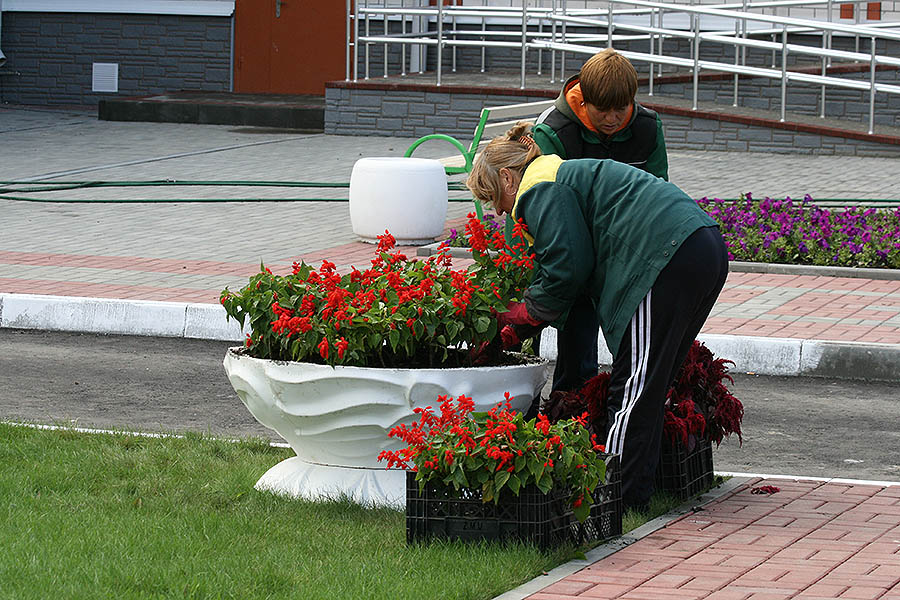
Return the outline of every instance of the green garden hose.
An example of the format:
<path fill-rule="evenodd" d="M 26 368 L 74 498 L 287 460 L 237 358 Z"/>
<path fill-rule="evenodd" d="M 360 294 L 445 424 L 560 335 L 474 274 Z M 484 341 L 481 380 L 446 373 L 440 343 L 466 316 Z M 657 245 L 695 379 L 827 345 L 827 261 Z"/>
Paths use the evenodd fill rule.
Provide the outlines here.
<path fill-rule="evenodd" d="M 27 202 L 50 203 L 199 203 L 278 202 L 348 202 L 348 198 L 220 198 L 106 199 L 41 198 L 11 195 L 25 193 L 30 194 L 43 192 L 94 188 L 127 187 L 213 186 L 224 187 L 293 187 L 316 188 L 349 188 L 349 182 L 272 181 L 203 181 L 166 179 L 166 180 L 132 181 L 66 181 L 62 182 L 42 181 L 0 181 L 0 199 Z M 448 191 L 465 191 L 468 189 L 460 182 L 448 182 Z M 471 202 L 473 198 L 450 198 L 449 202 Z"/>
<path fill-rule="evenodd" d="M 228 203 L 251 202 L 348 202 L 348 198 L 214 198 L 90 199 L 25 197 L 17 194 L 32 194 L 51 191 L 97 188 L 122 187 L 216 186 L 221 187 L 292 187 L 315 188 L 349 188 L 349 182 L 275 181 L 211 181 L 166 179 L 166 180 L 131 181 L 0 181 L 0 199 L 27 202 L 50 203 Z M 900 199 L 816 199 L 816 204 L 857 205 L 865 204 L 884 205 L 900 205 Z M 463 182 L 451 181 L 448 185 L 448 191 L 468 191 Z M 471 197 L 449 198 L 449 202 L 473 202 Z M 720 199 L 724 202 L 738 202 L 740 198 Z"/>

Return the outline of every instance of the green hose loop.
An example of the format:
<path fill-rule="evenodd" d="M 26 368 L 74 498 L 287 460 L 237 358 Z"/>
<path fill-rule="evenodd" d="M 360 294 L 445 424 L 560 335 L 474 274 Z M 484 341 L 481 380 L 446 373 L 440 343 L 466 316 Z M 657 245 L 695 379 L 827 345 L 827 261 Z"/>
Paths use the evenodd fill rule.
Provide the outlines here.
<path fill-rule="evenodd" d="M 47 203 L 96 203 L 100 204 L 125 203 L 227 203 L 250 202 L 348 202 L 348 198 L 222 198 L 110 199 L 42 198 L 21 196 L 17 194 L 29 194 L 53 191 L 118 187 L 220 186 L 225 187 L 284 187 L 323 188 L 349 188 L 349 182 L 277 181 L 232 181 L 180 180 L 167 179 L 163 180 L 131 181 L 63 181 L 59 182 L 43 180 L 31 181 L 0 181 L 0 199 L 13 201 Z M 900 199 L 837 199 L 816 199 L 816 205 L 900 205 Z M 468 191 L 464 183 L 458 181 L 449 181 L 447 191 Z M 449 198 L 449 202 L 473 202 L 473 197 Z M 739 202 L 742 198 L 726 198 L 722 202 Z M 480 207 L 476 202 L 476 209 Z"/>

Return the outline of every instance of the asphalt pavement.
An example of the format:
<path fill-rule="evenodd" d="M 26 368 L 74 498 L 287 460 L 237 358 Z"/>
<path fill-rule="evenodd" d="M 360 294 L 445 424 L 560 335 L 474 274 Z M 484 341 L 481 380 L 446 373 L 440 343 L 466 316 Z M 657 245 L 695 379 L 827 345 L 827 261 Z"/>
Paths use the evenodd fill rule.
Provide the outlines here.
<path fill-rule="evenodd" d="M 0 419 L 105 429 L 109 428 L 175 432 L 196 431 L 231 437 L 256 436 L 278 441 L 281 437 L 256 422 L 236 397 L 224 373 L 221 362 L 230 343 L 219 341 L 0 329 Z M 713 451 L 716 471 L 900 481 L 900 432 L 896 427 L 896 415 L 900 406 L 896 383 L 805 377 L 775 377 L 735 373 L 731 392 L 745 404 L 743 445 L 733 436 Z"/>

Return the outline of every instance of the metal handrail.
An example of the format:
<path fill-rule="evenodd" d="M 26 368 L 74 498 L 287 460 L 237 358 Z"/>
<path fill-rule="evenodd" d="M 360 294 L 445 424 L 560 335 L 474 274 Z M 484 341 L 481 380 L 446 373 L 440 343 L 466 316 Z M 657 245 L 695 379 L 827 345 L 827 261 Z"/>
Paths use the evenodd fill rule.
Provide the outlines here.
<path fill-rule="evenodd" d="M 440 2 L 434 7 L 390 7 L 385 0 L 381 6 L 369 6 L 368 0 L 353 3 L 357 39 L 348 42 L 348 58 L 352 43 L 354 59 L 354 80 L 358 79 L 358 46 L 364 43 L 366 50 L 366 79 L 368 75 L 368 47 L 374 43 L 385 45 L 385 77 L 387 73 L 387 49 L 389 44 L 428 46 L 436 47 L 438 54 L 436 73 L 437 85 L 441 85 L 443 47 L 453 48 L 453 69 L 456 70 L 456 47 L 478 47 L 482 49 L 482 73 L 484 69 L 484 49 L 490 47 L 521 48 L 521 88 L 525 87 L 526 52 L 536 50 L 553 52 L 551 82 L 555 77 L 557 51 L 561 57 L 561 66 L 565 64 L 565 53 L 592 54 L 604 47 L 584 44 L 593 41 L 610 46 L 629 40 L 650 39 L 650 53 L 618 50 L 631 60 L 650 63 L 650 91 L 652 95 L 654 66 L 667 65 L 690 70 L 694 75 L 693 109 L 697 109 L 699 72 L 704 71 L 734 74 L 735 102 L 737 106 L 739 75 L 782 80 L 781 117 L 784 121 L 787 83 L 794 82 L 821 85 L 823 118 L 826 87 L 870 91 L 869 134 L 873 134 L 875 93 L 900 94 L 900 86 L 875 81 L 876 65 L 900 66 L 900 58 L 876 54 L 876 40 L 900 41 L 900 31 L 893 31 L 900 23 L 880 23 L 876 26 L 840 23 L 750 12 L 751 9 L 823 5 L 832 10 L 834 0 L 768 0 L 752 2 L 685 5 L 653 0 L 608 0 L 605 9 L 567 9 L 565 0 L 560 11 L 555 0 L 552 8 L 521 6 L 445 6 Z M 869 81 L 828 76 L 825 65 L 834 59 L 869 63 Z M 734 46 L 734 64 L 699 59 L 700 42 Z M 791 54 L 816 57 L 822 61 L 822 75 L 787 70 L 787 57 Z M 665 56 L 662 48 L 664 40 L 674 38 L 691 39 L 691 57 Z M 735 24 L 734 31 L 700 31 L 699 19 L 703 16 L 731 19 Z M 772 68 L 745 65 L 747 47 L 772 51 Z M 791 33 L 810 33 L 823 36 L 822 47 L 788 44 L 787 35 Z M 437 20 L 437 31 L 405 32 L 407 17 Z M 856 36 L 857 52 L 831 49 L 832 34 Z M 664 28 L 661 15 L 669 17 L 676 13 L 690 16 L 690 29 Z M 385 20 L 385 35 L 367 35 L 370 15 L 381 15 Z M 461 29 L 456 26 L 458 17 L 481 18 L 481 29 Z M 390 34 L 387 25 L 388 16 L 401 17 L 404 27 L 400 35 Z M 590 27 L 606 31 L 606 35 L 567 33 L 566 27 Z M 614 16 L 649 16 L 649 25 L 617 21 Z M 506 30 L 489 29 L 487 25 L 489 19 L 506 21 Z M 869 38 L 871 52 L 859 52 L 859 38 Z M 771 28 L 749 30 L 749 22 L 769 24 Z M 747 36 L 762 33 L 772 36 L 772 42 Z M 366 35 L 359 35 L 361 15 L 366 21 Z M 781 69 L 776 68 L 775 57 L 781 52 Z M 521 32 L 508 28 L 516 22 L 521 23 Z M 452 28 L 443 29 L 444 20 L 452 21 Z M 528 24 L 540 23 L 536 30 L 528 31 Z M 551 32 L 544 31 L 545 23 L 550 25 Z M 853 4 L 867 0 L 847 0 Z"/>

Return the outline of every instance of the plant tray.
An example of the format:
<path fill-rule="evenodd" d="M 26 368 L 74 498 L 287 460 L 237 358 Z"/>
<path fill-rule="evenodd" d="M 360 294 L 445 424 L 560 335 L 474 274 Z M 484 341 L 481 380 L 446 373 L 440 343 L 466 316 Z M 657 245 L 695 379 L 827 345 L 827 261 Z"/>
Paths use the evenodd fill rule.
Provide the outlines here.
<path fill-rule="evenodd" d="M 694 496 L 706 490 L 712 485 L 714 477 L 712 447 L 710 440 L 691 438 L 694 447 L 689 450 L 680 443 L 673 443 L 668 440 L 663 440 L 660 462 L 656 474 L 656 488 L 684 500 Z"/>
<path fill-rule="evenodd" d="M 568 491 L 555 488 L 545 495 L 534 484 L 523 488 L 518 496 L 507 494 L 497 503 L 483 503 L 480 489 L 463 488 L 457 491 L 450 487 L 426 484 L 421 493 L 413 472 L 407 472 L 406 528 L 408 545 L 434 538 L 468 541 L 489 540 L 530 542 L 544 549 L 571 542 L 576 545 L 604 540 L 622 534 L 621 476 L 618 455 L 607 455 L 605 459 L 607 466 L 606 483 L 599 485 L 594 492 L 594 501 L 589 517 L 582 523 L 572 514 Z"/>

